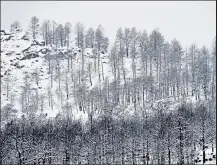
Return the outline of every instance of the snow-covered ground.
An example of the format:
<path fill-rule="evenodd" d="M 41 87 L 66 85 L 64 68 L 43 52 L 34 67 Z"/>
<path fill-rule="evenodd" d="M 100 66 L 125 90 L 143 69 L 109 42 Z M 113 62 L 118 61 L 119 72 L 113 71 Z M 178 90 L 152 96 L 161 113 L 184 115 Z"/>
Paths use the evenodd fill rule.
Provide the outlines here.
<path fill-rule="evenodd" d="M 57 74 L 57 67 L 60 67 L 61 88 L 65 90 L 65 82 L 67 77 L 69 85 L 70 100 L 66 100 L 64 95 L 62 99 L 64 105 L 69 104 L 71 108 L 73 118 L 82 118 L 87 119 L 87 114 L 79 110 L 74 97 L 73 85 L 74 86 L 71 73 L 67 71 L 68 69 L 73 70 L 74 75 L 78 73 L 82 66 L 82 56 L 80 50 L 77 48 L 68 48 L 64 47 L 56 50 L 53 45 L 43 46 L 41 39 L 33 40 L 24 33 L 23 32 L 11 33 L 6 33 L 1 32 L 1 70 L 2 82 L 1 105 L 2 108 L 8 103 L 12 103 L 15 109 L 19 111 L 18 116 L 21 116 L 22 112 L 21 102 L 20 98 L 26 83 L 25 78 L 26 76 L 33 75 L 26 80 L 31 82 L 30 90 L 37 90 L 39 96 L 44 96 L 43 113 L 47 113 L 47 117 L 54 117 L 59 113 L 63 112 L 60 102 L 60 98 L 57 97 L 57 92 L 59 88 Z M 87 92 L 99 87 L 99 73 L 104 76 L 104 81 L 101 76 L 101 85 L 107 81 L 110 83 L 114 81 L 114 74 L 112 70 L 112 65 L 108 53 L 100 54 L 100 68 L 97 67 L 98 63 L 98 60 L 96 56 L 94 58 L 93 50 L 87 47 L 84 51 L 84 60 L 85 58 L 84 71 L 85 84 L 87 87 Z M 133 77 L 132 58 L 123 57 L 124 65 L 120 66 L 120 74 L 121 80 L 120 84 L 123 85 L 124 81 L 123 69 L 125 69 L 125 76 L 126 80 L 131 81 Z M 181 104 L 180 100 L 175 100 L 172 96 L 166 99 L 156 100 L 153 105 L 153 108 L 159 106 L 166 106 L 168 110 L 174 110 Z M 59 62 L 60 66 L 57 65 L 55 60 L 52 65 L 53 69 L 53 80 L 52 88 L 50 83 L 51 75 L 49 72 L 49 62 L 46 60 L 48 54 L 50 57 L 60 55 Z M 140 77 L 143 73 L 140 59 L 135 59 L 136 66 L 136 76 Z M 48 90 L 52 93 L 54 106 L 53 107 L 49 106 Z M 133 105 L 126 105 L 125 112 L 133 113 Z M 186 101 L 194 104 L 197 102 L 194 97 L 189 96 Z M 91 72 L 92 86 L 89 81 L 89 73 Z M 33 74 L 38 74 L 38 84 Z M 71 58 L 72 55 L 72 63 L 70 67 L 68 65 L 70 61 L 68 58 Z M 147 101 L 147 110 L 151 106 Z M 9 91 L 9 95 L 7 98 L 7 88 Z M 153 75 L 156 74 L 153 67 Z"/>
<path fill-rule="evenodd" d="M 80 68 L 81 70 L 81 53 L 78 48 L 66 48 L 66 47 L 55 50 L 52 45 L 46 46 L 40 45 L 42 39 L 36 40 L 32 39 L 23 32 L 17 32 L 13 33 L 5 32 L 7 33 L 2 32 L 1 39 L 1 73 L 2 81 L 1 88 L 2 86 L 1 99 L 1 108 L 2 108 L 9 103 L 13 105 L 13 108 L 18 110 L 17 116 L 22 116 L 22 110 L 21 101 L 20 99 L 26 83 L 25 78 L 29 83 L 31 80 L 30 90 L 37 90 L 39 96 L 45 96 L 44 98 L 43 113 L 47 113 L 47 117 L 55 117 L 59 113 L 63 112 L 60 103 L 60 98 L 57 97 L 56 92 L 59 86 L 56 77 L 57 66 L 53 65 L 53 71 L 54 73 L 53 78 L 54 80 L 51 88 L 50 80 L 51 76 L 49 72 L 49 64 L 45 57 L 48 55 L 51 57 L 60 54 L 64 55 L 59 60 L 60 68 L 60 75 L 62 80 L 66 80 L 66 77 L 63 77 L 61 73 L 62 73 L 68 70 L 68 59 L 69 55 L 73 56 L 73 60 L 72 69 L 70 65 L 70 69 L 74 71 L 75 75 Z M 92 85 L 90 85 L 88 80 L 86 85 L 89 86 L 89 90 L 90 90 L 98 86 L 98 73 L 94 71 L 94 61 L 92 49 L 88 48 L 84 50 L 85 66 L 85 70 L 88 74 L 88 67 L 91 63 L 92 81 Z M 87 114 L 78 110 L 78 106 L 75 105 L 75 101 L 72 96 L 68 102 L 64 97 L 63 101 L 66 105 L 66 102 L 70 103 L 73 118 L 86 120 Z M 112 79 L 113 77 L 107 56 L 103 55 L 100 60 L 103 66 L 103 71 L 105 75 L 105 78 Z M 54 97 L 52 98 L 54 105 L 52 109 L 48 102 L 49 100 L 48 95 L 48 90 L 50 90 Z M 72 94 L 73 92 L 73 83 L 69 81 L 69 86 Z M 34 78 L 34 74 L 38 74 L 38 85 L 36 79 Z M 65 84 L 61 82 L 61 88 L 65 89 Z M 70 73 L 66 73 L 69 80 L 71 79 Z M 102 75 L 102 68 L 99 69 Z M 40 115 L 40 111 L 35 114 Z M 8 97 L 7 94 L 7 90 L 9 92 Z M 67 52 L 71 52 L 68 55 Z M 84 75 L 87 77 L 89 75 Z"/>
<path fill-rule="evenodd" d="M 213 151 L 212 152 L 212 148 L 210 148 L 205 151 L 206 157 L 207 160 L 204 164 L 216 164 L 216 149 L 215 147 Z M 202 162 L 203 158 L 203 151 L 200 151 L 197 158 L 198 162 L 195 164 L 203 164 Z"/>

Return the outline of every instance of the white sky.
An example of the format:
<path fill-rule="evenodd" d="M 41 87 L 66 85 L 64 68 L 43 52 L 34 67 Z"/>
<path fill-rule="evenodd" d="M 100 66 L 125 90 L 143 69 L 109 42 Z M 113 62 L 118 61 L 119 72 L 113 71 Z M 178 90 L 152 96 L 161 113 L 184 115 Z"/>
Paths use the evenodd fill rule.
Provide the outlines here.
<path fill-rule="evenodd" d="M 180 41 L 183 46 L 189 45 L 195 42 L 200 46 L 205 45 L 210 46 L 216 34 L 216 1 L 196 1 L 198 2 L 192 1 L 191 2 L 185 1 L 164 1 L 160 2 L 142 1 L 127 1 L 123 2 L 107 1 L 102 2 L 94 1 L 85 2 L 83 1 L 62 1 L 34 1 L 30 2 L 24 1 L 18 2 L 20 1 L 1 1 L 1 27 L 9 29 L 11 23 L 16 20 L 20 21 L 23 28 L 26 29 L 32 16 L 37 16 L 42 21 L 46 19 L 53 20 L 59 23 L 71 22 L 73 26 L 78 21 L 84 23 L 87 28 L 91 27 L 95 28 L 100 24 L 104 27 L 106 35 L 110 40 L 114 40 L 118 27 L 131 27 L 135 26 L 136 28 L 141 30 L 146 29 L 149 34 L 154 28 L 159 28 L 160 31 L 164 36 L 166 40 L 170 41 L 174 38 Z"/>

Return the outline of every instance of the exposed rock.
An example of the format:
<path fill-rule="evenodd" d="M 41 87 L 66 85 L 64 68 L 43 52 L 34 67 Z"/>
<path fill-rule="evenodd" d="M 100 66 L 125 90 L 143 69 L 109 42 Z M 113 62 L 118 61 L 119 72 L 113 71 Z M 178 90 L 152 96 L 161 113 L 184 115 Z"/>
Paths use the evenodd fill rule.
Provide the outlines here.
<path fill-rule="evenodd" d="M 4 39 L 6 41 L 10 40 L 13 36 L 10 35 L 9 37 Z"/>
<path fill-rule="evenodd" d="M 17 68 L 19 69 L 24 67 L 24 65 L 19 66 L 18 64 Z"/>
<path fill-rule="evenodd" d="M 40 43 L 41 46 L 45 46 L 45 41 L 43 41 L 41 42 Z"/>
<path fill-rule="evenodd" d="M 23 37 L 21 39 L 29 41 L 29 38 L 25 35 L 23 35 Z"/>
<path fill-rule="evenodd" d="M 13 51 L 9 51 L 11 52 L 7 52 L 6 55 L 10 56 L 11 55 L 15 52 Z"/>
<path fill-rule="evenodd" d="M 2 36 L 3 35 L 11 35 L 11 33 L 8 33 L 4 30 L 0 30 Z"/>
<path fill-rule="evenodd" d="M 20 59 L 21 60 L 31 59 L 34 58 L 39 57 L 39 55 L 35 53 L 31 53 Z"/>
<path fill-rule="evenodd" d="M 24 53 L 28 51 L 31 47 L 31 46 L 27 48 L 22 51 Z"/>
<path fill-rule="evenodd" d="M 52 51 L 47 48 L 44 48 L 39 51 L 40 52 L 43 54 L 48 54 L 46 53 L 50 52 Z"/>
<path fill-rule="evenodd" d="M 14 66 L 17 67 L 18 65 L 18 63 L 15 63 Z"/>
<path fill-rule="evenodd" d="M 41 45 L 40 44 L 37 40 L 33 40 L 31 44 L 31 46 L 37 45 Z"/>

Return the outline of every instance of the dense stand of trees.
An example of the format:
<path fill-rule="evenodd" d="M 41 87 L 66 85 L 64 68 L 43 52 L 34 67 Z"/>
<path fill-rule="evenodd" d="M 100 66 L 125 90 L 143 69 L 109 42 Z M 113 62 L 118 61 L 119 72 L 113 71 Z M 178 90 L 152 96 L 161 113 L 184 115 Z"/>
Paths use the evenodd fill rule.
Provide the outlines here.
<path fill-rule="evenodd" d="M 3 148 L 1 156 L 4 163 L 14 163 L 23 164 L 33 163 L 52 164 L 57 163 L 72 164 L 130 164 L 173 164 L 196 163 L 197 149 L 203 150 L 203 163 L 206 159 L 206 148 L 211 146 L 212 150 L 216 143 L 215 131 L 216 127 L 216 106 L 215 102 L 216 96 L 216 39 L 210 49 L 204 46 L 200 49 L 195 43 L 184 49 L 176 38 L 170 42 L 166 41 L 158 29 L 154 29 L 149 35 L 145 30 L 141 31 L 135 28 L 118 28 L 115 42 L 108 51 L 109 41 L 104 32 L 104 28 L 100 25 L 95 29 L 91 28 L 86 29 L 82 23 L 78 22 L 73 29 L 71 23 L 67 22 L 64 26 L 53 21 L 45 20 L 39 28 L 38 17 L 32 17 L 30 27 L 33 39 L 41 33 L 46 45 L 52 44 L 56 47 L 69 47 L 73 35 L 78 52 L 69 51 L 63 59 L 58 56 L 52 57 L 48 56 L 47 61 L 49 68 L 50 84 L 45 95 L 30 86 L 34 83 L 40 86 L 41 80 L 40 75 L 37 70 L 31 75 L 26 73 L 20 99 L 24 115 L 20 118 L 15 117 L 17 110 L 13 108 L 13 91 L 9 90 L 11 85 L 9 73 L 2 86 L 7 92 L 7 97 L 11 99 L 11 103 L 2 108 L 2 119 L 6 124 L 2 130 Z M 52 109 L 58 104 L 62 111 L 55 119 L 48 119 L 42 114 L 38 117 L 35 112 L 44 110 L 45 103 Z M 72 112 L 75 106 L 88 117 L 85 124 L 79 120 L 73 120 Z M 105 65 L 103 59 L 106 52 L 109 60 L 108 65 L 112 72 L 113 80 L 109 79 L 105 70 Z M 89 58 L 84 52 L 86 48 L 91 48 L 92 53 Z M 189 98 L 196 101 L 196 105 L 186 102 Z M 170 106 L 179 102 L 178 109 Z M 93 80 L 99 82 L 92 89 Z M 75 62 L 80 63 L 79 67 L 75 68 Z M 54 88 L 54 83 L 59 84 Z"/>
<path fill-rule="evenodd" d="M 66 164 L 72 163 L 73 164 L 109 164 L 166 164 L 171 164 L 176 163 L 182 164 L 186 163 L 194 164 L 196 157 L 196 148 L 204 149 L 204 160 L 206 159 L 205 152 L 206 147 L 215 147 L 215 134 L 212 125 L 216 122 L 214 117 L 215 109 L 209 111 L 203 105 L 193 108 L 190 105 L 184 104 L 176 111 L 168 112 L 162 107 L 153 111 L 153 115 L 145 114 L 144 117 L 136 116 L 126 119 L 114 119 L 111 112 L 105 112 L 96 120 L 90 119 L 84 130 L 82 124 L 79 120 L 74 121 L 71 119 L 60 115 L 53 119 L 48 120 L 42 115 L 38 117 L 33 116 L 23 117 L 10 122 L 2 129 L 3 137 L 3 163 L 10 163 L 27 164 L 32 163 L 38 164 L 39 162 L 49 164 L 61 163 Z"/>

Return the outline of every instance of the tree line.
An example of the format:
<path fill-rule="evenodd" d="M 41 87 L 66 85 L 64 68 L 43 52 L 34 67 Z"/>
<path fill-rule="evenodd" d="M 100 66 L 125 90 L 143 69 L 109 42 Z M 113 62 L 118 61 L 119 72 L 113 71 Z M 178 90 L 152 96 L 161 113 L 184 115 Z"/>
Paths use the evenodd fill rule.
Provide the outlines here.
<path fill-rule="evenodd" d="M 26 32 L 31 35 L 34 40 L 38 37 L 36 36 L 42 36 L 45 42 L 45 45 L 54 45 L 57 47 L 61 46 L 62 47 L 64 46 L 69 47 L 71 38 L 72 38 L 71 33 L 74 32 L 75 36 L 76 45 L 77 47 L 94 48 L 98 43 L 97 47 L 101 47 L 107 49 L 108 45 L 108 41 L 109 42 L 107 37 L 101 38 L 102 36 L 103 28 L 100 24 L 96 30 L 92 28 L 87 29 L 86 33 L 85 30 L 85 26 L 83 23 L 77 22 L 73 30 L 72 25 L 70 22 L 66 22 L 63 26 L 63 24 L 58 24 L 57 22 L 48 20 L 44 20 L 41 24 L 40 26 L 39 22 L 39 18 L 35 16 L 33 16 L 30 20 L 29 26 Z M 11 25 L 10 27 L 10 31 L 13 32 L 17 30 L 22 31 L 21 25 L 19 21 L 14 21 Z M 99 43 L 100 39 L 102 43 Z"/>

